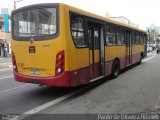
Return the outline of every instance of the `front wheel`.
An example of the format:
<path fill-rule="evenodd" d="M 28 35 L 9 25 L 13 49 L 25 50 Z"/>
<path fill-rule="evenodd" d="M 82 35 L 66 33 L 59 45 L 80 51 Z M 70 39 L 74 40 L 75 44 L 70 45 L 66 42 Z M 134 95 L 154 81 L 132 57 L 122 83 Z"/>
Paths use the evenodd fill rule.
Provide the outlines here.
<path fill-rule="evenodd" d="M 111 78 L 115 78 L 118 77 L 118 76 L 120 72 L 120 64 L 118 60 L 114 60 L 113 64 L 112 65 L 112 71 Z"/>

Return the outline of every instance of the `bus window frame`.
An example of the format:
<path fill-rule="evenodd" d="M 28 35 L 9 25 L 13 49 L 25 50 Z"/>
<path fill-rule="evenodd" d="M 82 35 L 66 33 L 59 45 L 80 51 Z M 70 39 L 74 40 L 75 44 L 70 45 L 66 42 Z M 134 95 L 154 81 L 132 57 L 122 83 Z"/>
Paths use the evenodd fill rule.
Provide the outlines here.
<path fill-rule="evenodd" d="M 141 43 L 139 44 L 144 45 L 144 40 L 145 42 L 144 37 L 145 39 L 145 34 L 142 32 L 140 32 L 140 37 Z"/>
<path fill-rule="evenodd" d="M 87 39 L 86 35 L 87 37 L 86 28 L 86 19 L 84 15 L 80 14 L 75 12 L 69 11 L 69 17 L 70 29 L 69 27 L 70 31 L 70 34 L 72 39 L 72 43 L 73 42 L 75 47 L 78 49 L 89 48 L 89 45 Z M 71 30 L 72 25 L 71 27 L 72 23 L 71 25 L 71 19 L 72 15 L 74 15 L 82 18 L 83 20 L 83 25 L 84 29 L 83 30 L 84 40 L 86 43 L 86 47 L 78 47 L 75 42 L 72 34 L 72 28 Z"/>
<path fill-rule="evenodd" d="M 12 29 L 11 27 L 12 33 L 12 38 L 17 41 L 29 41 L 32 37 L 35 41 L 39 41 L 52 40 L 57 37 L 59 36 L 60 32 L 60 6 L 59 4 L 51 3 L 48 3 L 44 4 L 40 4 L 32 5 L 20 8 L 13 11 L 11 17 L 12 15 L 11 20 L 12 22 L 11 23 Z M 14 24 L 13 19 L 13 15 L 17 13 L 26 11 L 27 9 L 27 11 L 31 10 L 42 9 L 44 8 L 56 8 L 56 28 L 57 26 L 56 30 L 57 29 L 55 34 L 51 35 L 41 36 L 34 36 L 26 37 L 28 36 L 22 37 L 18 36 L 14 36 L 14 26 L 13 28 Z"/>
<path fill-rule="evenodd" d="M 109 35 L 110 38 L 111 34 L 111 23 L 106 23 L 105 26 L 105 46 L 115 46 L 113 43 L 113 42 L 109 44 L 107 43 L 106 42 L 106 35 L 107 35 Z M 107 29 L 108 30 L 108 34 L 107 33 Z M 109 28 L 106 28 L 107 27 Z"/>
<path fill-rule="evenodd" d="M 112 23 L 106 22 L 105 27 L 105 46 L 117 46 L 116 32 L 116 28 L 115 30 L 116 26 L 116 25 Z M 114 45 L 112 40 L 112 44 L 110 44 L 106 43 L 106 39 L 107 31 L 106 27 L 108 27 L 109 32 L 108 30 L 109 36 L 113 36 L 114 34 L 115 40 L 115 41 Z M 114 31 L 114 32 L 113 33 L 113 31 Z"/>
<path fill-rule="evenodd" d="M 116 25 L 117 24 L 109 23 L 109 22 L 106 22 L 106 24 L 105 24 L 105 46 L 109 47 L 109 46 L 125 46 L 126 45 L 126 41 L 125 41 L 125 27 L 119 25 Z M 112 43 L 112 44 L 108 44 L 108 43 L 106 43 L 106 35 L 107 35 L 107 29 L 110 31 L 108 33 L 109 33 L 109 35 L 111 35 L 111 29 L 114 31 L 114 36 L 115 36 L 115 43 L 114 44 Z M 123 29 L 124 44 L 119 44 L 117 43 L 117 32 L 119 31 L 119 28 Z M 107 27 L 109 27 L 107 28 Z M 112 33 L 113 33 L 113 32 Z"/>
<path fill-rule="evenodd" d="M 126 43 L 126 41 L 125 41 L 125 30 L 123 26 L 117 25 L 117 29 L 116 29 L 116 44 L 117 44 L 117 46 L 125 46 Z M 124 43 L 122 44 L 122 41 L 121 41 L 121 44 L 118 44 L 118 36 L 122 37 L 123 35 Z M 122 31 L 120 32 L 120 31 Z M 120 33 L 120 34 L 119 33 Z M 122 34 L 121 34 L 122 33 Z M 119 35 L 118 34 L 119 34 Z"/>
<path fill-rule="evenodd" d="M 87 30 L 88 29 L 88 22 L 90 22 L 93 23 L 96 26 L 98 27 L 98 26 L 101 26 L 103 28 L 103 31 L 105 33 L 105 25 L 106 25 L 106 22 L 96 18 L 90 17 L 90 16 L 85 16 L 85 19 L 86 20 L 85 23 L 86 23 L 86 33 L 87 33 L 86 38 L 88 41 L 87 41 L 88 42 L 88 48 L 90 49 L 90 43 L 89 44 L 88 31 Z M 100 45 L 101 43 L 99 44 L 99 48 L 97 47 L 95 48 L 96 51 L 97 49 L 101 49 L 101 45 Z M 99 35 L 100 35 L 99 37 L 100 37 L 101 40 L 101 37 L 100 36 L 101 36 L 101 32 L 99 31 L 100 32 Z M 105 38 L 103 42 L 104 42 L 104 44 L 105 44 Z M 103 37 L 105 37 L 104 35 Z M 97 25 L 99 25 L 97 26 Z M 104 34 L 105 35 L 105 34 Z M 104 45 L 105 46 L 105 45 Z"/>
<path fill-rule="evenodd" d="M 137 31 L 132 30 L 132 45 L 136 45 L 136 34 L 135 36 L 136 32 Z"/>

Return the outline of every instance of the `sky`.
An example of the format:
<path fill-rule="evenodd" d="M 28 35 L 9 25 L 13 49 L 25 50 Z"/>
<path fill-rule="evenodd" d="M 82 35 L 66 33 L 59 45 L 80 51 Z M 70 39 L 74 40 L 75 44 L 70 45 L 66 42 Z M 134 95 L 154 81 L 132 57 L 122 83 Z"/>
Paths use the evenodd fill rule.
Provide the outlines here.
<path fill-rule="evenodd" d="M 123 16 L 127 18 L 132 22 L 136 24 L 138 24 L 139 28 L 144 29 L 144 30 L 152 24 L 159 26 L 160 26 L 160 13 L 159 15 L 160 9 L 160 0 L 24 0 L 22 1 L 17 3 L 16 6 L 18 8 L 28 5 L 40 3 L 65 3 L 72 6 L 97 14 L 105 17 L 107 12 L 111 18 L 112 17 Z M 8 8 L 13 9 L 14 4 L 13 3 L 14 0 L 0 0 L 0 8 Z"/>

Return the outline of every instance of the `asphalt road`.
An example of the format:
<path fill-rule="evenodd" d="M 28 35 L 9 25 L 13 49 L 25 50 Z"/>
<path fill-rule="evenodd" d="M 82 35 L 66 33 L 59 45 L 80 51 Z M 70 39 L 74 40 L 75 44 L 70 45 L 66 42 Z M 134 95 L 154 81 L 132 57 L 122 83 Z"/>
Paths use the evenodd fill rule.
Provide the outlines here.
<path fill-rule="evenodd" d="M 58 88 L 43 86 L 41 87 L 37 85 L 32 84 L 20 83 L 15 81 L 13 77 L 9 77 L 9 78 L 0 79 L 0 113 L 4 114 L 6 113 L 11 114 L 21 114 L 25 112 L 30 109 L 34 108 L 40 105 L 50 101 L 63 95 L 66 94 L 72 90 L 73 89 L 68 89 Z"/>
<path fill-rule="evenodd" d="M 33 111 L 37 114 L 41 114 L 42 115 L 34 118 L 34 115 L 24 118 L 25 120 L 33 118 L 38 120 L 43 119 L 47 115 L 48 119 L 54 117 L 47 114 L 82 114 L 113 113 L 139 113 L 157 111 L 155 112 L 160 112 L 160 76 L 159 78 L 160 70 L 160 56 L 155 53 L 150 53 L 141 65 L 135 65 L 123 71 L 118 78 L 111 80 L 107 77 L 100 80 L 89 85 L 83 86 L 76 88 L 59 88 L 43 86 L 39 86 L 34 84 L 30 84 L 20 83 L 15 81 L 12 74 L 12 70 L 5 70 L 0 72 L 0 114 L 21 114 L 25 113 L 29 111 Z M 68 93 L 72 93 L 82 89 L 82 91 L 76 93 L 65 99 L 58 102 L 57 98 L 63 97 L 64 95 L 68 95 Z M 5 61 L 0 60 L 0 63 L 5 63 Z"/>

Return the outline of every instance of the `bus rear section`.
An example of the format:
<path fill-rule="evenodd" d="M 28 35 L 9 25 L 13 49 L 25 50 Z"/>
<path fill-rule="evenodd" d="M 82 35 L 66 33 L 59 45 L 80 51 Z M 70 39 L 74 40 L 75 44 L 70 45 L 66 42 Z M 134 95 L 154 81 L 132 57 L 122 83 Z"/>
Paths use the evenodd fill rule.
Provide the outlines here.
<path fill-rule="evenodd" d="M 61 8 L 60 4 L 40 4 L 38 5 L 33 5 L 19 9 L 15 10 L 12 14 L 12 36 L 13 40 L 11 41 L 12 47 L 12 58 L 14 73 L 15 80 L 22 82 L 39 84 L 43 84 L 53 86 L 69 86 L 69 83 L 67 77 L 68 75 L 66 71 L 65 73 L 65 50 L 63 29 L 64 29 L 63 19 L 59 20 L 61 19 L 61 14 L 63 14 L 63 10 L 60 11 Z"/>

